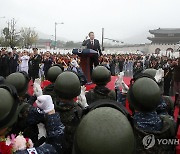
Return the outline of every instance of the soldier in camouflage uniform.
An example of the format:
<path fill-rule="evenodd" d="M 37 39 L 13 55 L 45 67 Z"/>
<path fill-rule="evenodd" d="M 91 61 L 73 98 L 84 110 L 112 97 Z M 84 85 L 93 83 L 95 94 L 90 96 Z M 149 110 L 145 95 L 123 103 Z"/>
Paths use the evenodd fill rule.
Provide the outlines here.
<path fill-rule="evenodd" d="M 102 66 L 97 66 L 92 72 L 92 82 L 97 85 L 96 86 L 93 90 L 91 90 L 88 92 L 86 94 L 87 103 L 90 104 L 100 99 L 103 99 L 116 100 L 116 96 L 115 91 L 113 91 L 109 89 L 106 87 L 107 83 L 111 81 L 111 74 L 110 72 L 106 67 Z"/>
<path fill-rule="evenodd" d="M 59 100 L 58 95 L 55 93 L 54 88 L 54 83 L 59 75 L 62 73 L 62 69 L 58 66 L 53 66 L 48 70 L 47 74 L 46 79 L 52 83 L 50 84 L 43 89 L 43 94 L 46 95 L 50 95 L 52 97 L 53 101 L 53 102 L 58 102 Z M 53 103 L 55 104 L 57 103 Z M 56 106 L 55 107 L 56 109 Z"/>
<path fill-rule="evenodd" d="M 164 139 L 175 138 L 175 124 L 171 116 L 167 115 L 158 115 L 156 110 L 161 98 L 161 93 L 158 85 L 151 77 L 143 76 L 134 81 L 134 83 L 131 82 L 131 85 L 127 95 L 128 95 L 128 100 L 130 104 L 134 107 L 135 111 L 133 118 L 134 131 L 136 139 L 137 146 L 136 149 L 136 153 L 140 154 L 155 153 L 173 153 L 174 151 L 174 146 L 170 145 L 164 145 L 156 143 L 154 146 L 148 149 L 145 149 L 142 142 L 143 138 L 147 135 L 152 134 L 155 136 L 155 139 Z"/>
<path fill-rule="evenodd" d="M 72 149 L 74 137 L 74 135 L 76 128 L 78 125 L 80 121 L 82 113 L 82 108 L 79 104 L 74 101 L 74 98 L 78 96 L 80 94 L 81 90 L 81 86 L 80 81 L 78 77 L 75 73 L 68 71 L 64 71 L 66 72 L 61 73 L 56 80 L 54 85 L 54 89 L 58 96 L 60 101 L 56 103 L 56 111 L 60 114 L 63 125 L 64 123 L 65 128 L 64 135 L 65 139 L 63 143 L 63 153 L 66 154 L 70 154 L 72 153 Z"/>
<path fill-rule="evenodd" d="M 29 110 L 29 109 L 33 103 L 34 103 L 37 98 L 38 97 L 34 96 L 27 98 L 26 95 L 28 87 L 29 81 L 29 80 L 28 76 L 26 72 L 17 72 L 11 74 L 6 78 L 5 83 L 11 85 L 15 87 L 17 91 L 18 97 L 20 101 L 21 106 L 21 110 L 18 116 L 18 122 L 13 125 L 12 130 L 13 133 L 17 134 L 20 132 L 24 132 L 24 136 L 27 137 L 31 138 L 34 143 L 36 144 L 38 141 L 38 134 L 39 132 L 37 124 L 35 124 L 31 125 L 27 124 L 27 117 Z"/>
<path fill-rule="evenodd" d="M 163 77 L 162 75 L 162 79 L 158 81 L 157 80 L 156 76 L 157 76 L 158 71 L 159 71 L 161 70 L 151 69 L 146 69 L 143 73 L 147 74 L 154 78 L 155 78 L 155 79 L 158 84 L 161 91 L 161 97 L 160 102 L 156 110 L 158 114 L 162 114 L 163 115 L 168 114 L 172 116 L 173 116 L 174 111 L 174 107 L 173 103 L 174 104 L 171 97 L 167 96 L 165 96 L 163 95 L 164 91 L 164 84 Z"/>
<path fill-rule="evenodd" d="M 59 115 L 55 112 L 51 97 L 46 95 L 38 97 L 38 103 L 37 103 L 40 108 L 35 108 L 31 106 L 28 113 L 27 118 L 27 122 L 30 124 L 37 123 L 40 121 L 45 121 L 46 125 L 46 130 L 48 135 L 48 139 L 47 143 L 39 147 L 38 147 L 15 152 L 18 154 L 26 154 L 30 153 L 29 150 L 35 152 L 39 154 L 43 154 L 45 153 L 49 154 L 56 153 L 61 153 L 62 143 L 63 133 L 64 127 L 61 122 L 60 119 Z M 21 111 L 21 105 L 15 88 L 9 85 L 0 85 L 0 135 L 2 139 L 9 133 L 8 131 L 12 126 L 18 119 L 19 112 Z"/>
<path fill-rule="evenodd" d="M 85 113 L 78 127 L 77 128 L 75 135 L 73 151 L 73 154 L 130 154 L 134 153 L 135 149 L 135 140 L 132 127 L 131 126 L 127 118 L 127 115 L 122 108 L 121 104 L 117 104 L 117 102 L 116 101 L 106 100 L 105 99 L 93 103 L 85 109 L 84 113 Z"/>

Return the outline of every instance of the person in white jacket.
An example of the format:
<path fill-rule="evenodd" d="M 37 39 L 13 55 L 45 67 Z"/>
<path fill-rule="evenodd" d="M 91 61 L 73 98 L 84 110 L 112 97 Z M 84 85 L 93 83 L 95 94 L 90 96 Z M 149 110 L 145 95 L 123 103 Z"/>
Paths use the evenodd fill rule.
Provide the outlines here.
<path fill-rule="evenodd" d="M 23 55 L 24 56 L 20 57 L 21 62 L 20 67 L 20 71 L 26 71 L 24 72 L 28 73 L 28 62 L 30 58 L 28 55 L 27 51 L 25 51 L 24 50 Z"/>

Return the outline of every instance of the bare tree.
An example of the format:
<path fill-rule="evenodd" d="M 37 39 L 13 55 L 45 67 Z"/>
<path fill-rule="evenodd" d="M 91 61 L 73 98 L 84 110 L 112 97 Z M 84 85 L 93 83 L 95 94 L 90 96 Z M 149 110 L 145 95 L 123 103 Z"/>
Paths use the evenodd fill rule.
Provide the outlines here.
<path fill-rule="evenodd" d="M 7 22 L 7 28 L 6 26 L 3 30 L 3 35 L 2 40 L 3 38 L 3 42 L 2 44 L 7 47 L 10 46 L 11 48 L 15 48 L 14 47 L 19 45 L 20 38 L 19 34 L 21 33 L 16 31 L 16 27 L 15 27 L 17 22 L 16 21 L 13 17 L 13 19 Z"/>
<path fill-rule="evenodd" d="M 37 42 L 38 38 L 38 35 L 33 29 L 29 28 L 22 28 L 21 31 L 21 40 L 23 47 L 29 48 L 32 47 L 33 44 Z"/>
<path fill-rule="evenodd" d="M 28 48 L 32 47 L 33 44 L 37 42 L 38 38 L 38 35 L 33 29 L 29 28 L 23 28 L 19 31 L 17 31 L 16 26 L 17 21 L 13 18 L 13 19 L 7 22 L 7 27 L 4 28 L 2 32 L 2 36 L 0 38 L 0 42 L 1 46 L 14 48 L 16 46 L 20 46 Z"/>

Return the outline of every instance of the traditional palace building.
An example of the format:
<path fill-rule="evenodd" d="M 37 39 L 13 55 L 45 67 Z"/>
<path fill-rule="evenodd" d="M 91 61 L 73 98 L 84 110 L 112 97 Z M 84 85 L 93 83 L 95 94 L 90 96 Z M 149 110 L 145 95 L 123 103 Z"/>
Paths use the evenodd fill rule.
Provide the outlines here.
<path fill-rule="evenodd" d="M 178 46 L 177 48 L 177 43 L 180 42 L 180 28 L 158 28 L 160 29 L 150 30 L 149 29 L 150 34 L 151 34 L 155 36 L 149 37 L 147 38 L 151 41 L 151 45 L 149 47 L 149 51 L 151 52 L 168 51 L 166 52 L 170 51 L 173 52 L 177 50 Z"/>
<path fill-rule="evenodd" d="M 111 53 L 118 53 L 118 51 L 132 52 L 141 51 L 147 53 L 163 53 L 163 54 L 168 56 L 170 55 L 174 55 L 177 50 L 179 47 L 180 46 L 176 43 L 180 42 L 180 28 L 160 28 L 153 30 L 149 30 L 149 34 L 150 32 L 151 36 L 146 38 L 152 42 L 144 44 L 124 45 L 118 47 L 120 48 L 109 49 Z"/>
<path fill-rule="evenodd" d="M 149 40 L 152 41 L 152 44 L 173 44 L 173 45 L 180 41 L 180 28 L 175 29 L 174 27 L 174 29 L 166 28 L 163 29 L 161 28 L 153 30 L 149 30 L 150 34 L 154 35 L 154 37 L 148 37 Z"/>

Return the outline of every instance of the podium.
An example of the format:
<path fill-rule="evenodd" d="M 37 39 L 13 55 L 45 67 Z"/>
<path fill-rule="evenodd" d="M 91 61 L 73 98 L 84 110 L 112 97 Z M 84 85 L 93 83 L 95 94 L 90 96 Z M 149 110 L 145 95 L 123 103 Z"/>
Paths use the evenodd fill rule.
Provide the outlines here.
<path fill-rule="evenodd" d="M 91 57 L 96 54 L 98 54 L 97 51 L 90 49 L 73 49 L 72 53 L 79 56 L 81 61 L 80 64 L 81 67 L 87 79 L 87 82 L 91 82 L 90 67 L 90 57 Z"/>

